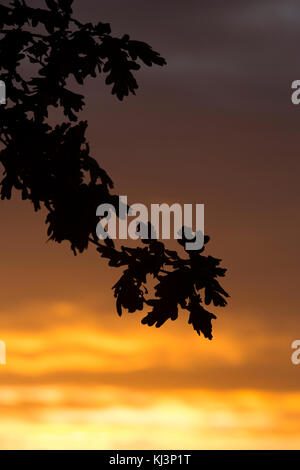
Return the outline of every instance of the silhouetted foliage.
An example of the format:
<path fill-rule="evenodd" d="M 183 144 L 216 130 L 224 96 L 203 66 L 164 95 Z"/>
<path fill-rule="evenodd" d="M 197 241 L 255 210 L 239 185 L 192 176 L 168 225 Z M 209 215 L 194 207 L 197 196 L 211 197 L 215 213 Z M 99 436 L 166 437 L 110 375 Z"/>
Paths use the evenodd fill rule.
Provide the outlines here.
<path fill-rule="evenodd" d="M 81 86 L 88 76 L 104 75 L 106 84 L 112 86 L 112 92 L 120 101 L 138 88 L 134 73 L 143 64 L 149 66 L 166 64 L 165 60 L 146 43 L 132 40 L 128 35 L 118 38 L 112 36 L 109 23 L 83 24 L 72 17 L 72 0 L 46 0 L 45 8 L 32 8 L 23 0 L 14 0 L 9 7 L 0 5 L 0 73 L 7 86 L 8 106 L 0 106 L 0 138 L 2 145 L 0 160 L 4 167 L 4 177 L 1 183 L 1 199 L 10 199 L 14 190 L 21 191 L 23 200 L 30 200 L 36 211 L 44 207 L 48 212 L 46 222 L 50 239 L 59 243 L 68 240 L 74 253 L 82 252 L 93 242 L 102 257 L 108 259 L 110 266 L 126 268 L 120 279 L 113 288 L 119 316 L 124 308 L 132 313 L 150 306 L 152 310 L 143 318 L 142 323 L 159 327 L 168 319 L 175 320 L 178 316 L 178 308 L 189 311 L 189 322 L 197 332 L 210 339 L 212 328 L 211 320 L 216 317 L 202 306 L 202 291 L 205 305 L 225 306 L 228 295 L 217 282 L 217 277 L 224 276 L 226 270 L 219 266 L 220 260 L 202 254 L 204 248 L 196 252 L 187 252 L 187 257 L 182 259 L 177 252 L 168 250 L 159 240 L 142 240 L 144 247 L 116 249 L 112 240 L 100 243 L 96 237 L 95 230 L 97 224 L 96 209 L 101 203 L 109 203 L 118 208 L 119 197 L 111 193 L 113 182 L 92 156 L 85 135 L 88 122 L 78 121 L 78 114 L 84 106 L 84 96 L 67 89 L 67 80 L 72 76 Z M 51 106 L 60 107 L 65 115 L 65 122 L 55 126 L 48 123 L 48 111 Z M 147 281 L 150 275 L 157 280 L 154 298 L 147 298 Z M 25 65 L 28 61 L 38 68 L 35 76 L 29 79 L 24 75 Z M 210 239 L 206 235 L 205 244 Z"/>

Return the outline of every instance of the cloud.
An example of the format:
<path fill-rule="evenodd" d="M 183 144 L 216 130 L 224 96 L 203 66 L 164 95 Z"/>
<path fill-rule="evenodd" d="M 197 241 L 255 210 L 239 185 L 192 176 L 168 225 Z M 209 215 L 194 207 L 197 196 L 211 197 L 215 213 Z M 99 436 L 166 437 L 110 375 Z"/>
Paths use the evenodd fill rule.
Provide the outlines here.
<path fill-rule="evenodd" d="M 3 383 L 7 385 L 36 384 L 68 386 L 83 382 L 87 388 L 102 385 L 125 388 L 129 385 L 134 390 L 161 390 L 182 389 L 187 387 L 208 389 L 215 388 L 221 390 L 248 388 L 267 390 L 297 390 L 298 386 L 297 370 L 291 363 L 291 338 L 286 332 L 266 331 L 261 321 L 249 314 L 239 317 L 233 312 L 225 319 L 221 317 L 215 328 L 215 339 L 211 342 L 193 334 L 184 317 L 175 322 L 171 322 L 159 329 L 148 328 L 140 324 L 138 315 L 129 316 L 119 319 L 114 311 L 99 317 L 92 306 L 83 303 L 61 302 L 33 303 L 23 307 L 24 319 L 43 318 L 40 323 L 24 330 L 21 319 L 18 326 L 10 320 L 17 315 L 8 316 L 1 333 L 1 339 L 6 342 L 7 356 L 7 364 L 0 371 Z M 44 313 L 43 317 L 39 317 L 40 310 Z"/>

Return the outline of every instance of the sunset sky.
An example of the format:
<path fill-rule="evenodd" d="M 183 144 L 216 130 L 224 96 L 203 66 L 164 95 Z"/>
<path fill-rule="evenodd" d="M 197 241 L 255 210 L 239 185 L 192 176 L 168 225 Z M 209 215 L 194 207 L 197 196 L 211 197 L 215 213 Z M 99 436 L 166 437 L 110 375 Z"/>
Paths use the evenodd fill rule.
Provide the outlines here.
<path fill-rule="evenodd" d="M 86 97 L 86 107 L 81 117 L 89 121 L 88 136 L 92 154 L 114 180 L 116 193 L 128 196 L 128 203 L 205 203 L 205 231 L 212 237 L 206 252 L 221 259 L 228 272 L 222 284 L 231 296 L 228 307 L 216 310 L 212 341 L 199 337 L 187 323 L 187 315 L 158 329 L 141 325 L 142 313 L 117 316 L 112 287 L 121 275 L 120 270 L 108 267 L 91 246 L 84 254 L 74 257 L 67 244 L 46 243 L 45 213 L 34 213 L 31 206 L 16 195 L 12 201 L 0 201 L 1 233 L 0 337 L 7 345 L 7 364 L 0 367 L 0 449 L 300 449 L 300 367 L 291 363 L 291 343 L 300 337 L 299 280 L 299 181 L 300 107 L 291 103 L 291 82 L 300 78 L 300 4 L 294 0 L 202 1 L 75 0 L 75 12 L 81 21 L 110 22 L 114 34 L 146 41 L 167 59 L 167 67 L 144 68 L 138 73 L 139 91 L 121 103 L 111 96 L 101 77 L 86 82 L 80 90 Z M 28 2 L 36 7 L 45 5 L 42 0 Z"/>

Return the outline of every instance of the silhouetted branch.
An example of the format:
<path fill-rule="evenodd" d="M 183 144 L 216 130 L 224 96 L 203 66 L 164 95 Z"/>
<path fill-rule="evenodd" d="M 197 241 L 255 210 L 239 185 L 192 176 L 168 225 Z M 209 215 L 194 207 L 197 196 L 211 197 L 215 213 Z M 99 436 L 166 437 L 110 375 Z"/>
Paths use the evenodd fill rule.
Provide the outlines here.
<path fill-rule="evenodd" d="M 120 316 L 124 309 L 132 313 L 149 306 L 152 310 L 141 320 L 144 324 L 160 326 L 168 319 L 174 320 L 178 317 L 179 309 L 188 310 L 189 322 L 197 332 L 211 339 L 211 320 L 216 317 L 202 307 L 202 297 L 206 305 L 225 306 L 227 295 L 216 279 L 225 275 L 225 270 L 219 266 L 220 261 L 210 256 L 203 256 L 204 247 L 197 252 L 186 252 L 184 259 L 175 251 L 167 250 L 164 244 L 156 240 L 141 240 L 143 246 L 132 248 L 122 246 L 120 250 L 116 249 L 112 240 L 106 240 L 101 244 L 94 238 L 97 223 L 96 210 L 101 203 L 110 203 L 117 209 L 119 205 L 119 197 L 111 193 L 113 182 L 105 171 L 90 154 L 90 149 L 85 137 L 87 122 L 78 120 L 79 112 L 84 108 L 84 96 L 67 89 L 67 80 L 73 76 L 81 86 L 88 76 L 106 75 L 105 83 L 112 86 L 112 93 L 120 100 L 136 91 L 138 87 L 134 74 L 142 65 L 163 65 L 167 62 L 146 43 L 129 39 L 129 35 L 118 38 L 112 36 L 110 25 L 105 23 L 83 24 L 72 17 L 72 0 L 46 0 L 46 9 L 29 7 L 25 1 L 14 0 L 11 7 L 0 5 L 0 77 L 9 84 L 8 107 L 0 106 L 0 140 L 6 147 L 0 151 L 0 160 L 5 170 L 1 185 L 1 199 L 10 199 L 14 191 L 21 191 L 22 199 L 31 201 L 36 212 L 43 207 L 47 210 L 48 238 L 58 243 L 69 241 L 74 254 L 83 252 L 92 243 L 101 257 L 107 259 L 110 266 L 124 269 L 120 280 L 113 286 L 117 310 Z M 51 106 L 59 107 L 64 113 L 65 121 L 55 126 L 48 123 L 48 111 Z M 23 76 L 21 65 L 26 58 L 40 67 L 35 76 L 29 79 Z M 150 278 L 158 280 L 153 296 L 148 292 L 147 283 Z M 33 29 L 38 26 L 45 27 L 45 34 L 28 31 L 28 27 Z M 206 236 L 204 240 L 206 245 L 210 238 Z"/>

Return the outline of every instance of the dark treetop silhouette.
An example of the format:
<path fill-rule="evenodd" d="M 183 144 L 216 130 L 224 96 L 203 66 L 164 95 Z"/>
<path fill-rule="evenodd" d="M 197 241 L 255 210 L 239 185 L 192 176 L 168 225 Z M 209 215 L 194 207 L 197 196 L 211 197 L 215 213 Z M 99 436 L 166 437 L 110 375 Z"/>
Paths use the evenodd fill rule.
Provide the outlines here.
<path fill-rule="evenodd" d="M 202 291 L 206 305 L 225 306 L 228 295 L 219 284 L 217 277 L 225 275 L 226 269 L 219 267 L 220 259 L 202 255 L 203 250 L 187 252 L 184 258 L 175 251 L 169 251 L 159 240 L 142 240 L 143 245 L 135 248 L 122 247 L 117 251 L 112 240 L 99 243 L 94 232 L 97 224 L 96 209 L 100 203 L 109 203 L 118 208 L 119 196 L 110 193 L 114 183 L 91 155 L 85 136 L 87 122 L 79 121 L 77 116 L 84 104 L 84 97 L 67 89 L 67 79 L 73 76 L 80 85 L 89 76 L 96 77 L 97 73 L 105 74 L 105 83 L 112 86 L 112 92 L 121 100 L 130 93 L 134 94 L 138 86 L 133 73 L 140 68 L 139 61 L 149 66 L 166 64 L 165 60 L 146 43 L 129 39 L 128 34 L 119 39 L 112 36 L 109 24 L 83 24 L 72 17 L 72 0 L 46 0 L 44 9 L 30 7 L 25 1 L 14 0 L 9 7 L 0 5 L 0 74 L 7 86 L 8 106 L 0 106 L 0 135 L 1 145 L 0 160 L 5 170 L 1 185 L 1 199 L 10 199 L 13 190 L 21 191 L 23 200 L 31 200 L 36 211 L 44 207 L 48 212 L 46 222 L 50 239 L 60 243 L 64 240 L 69 241 L 75 254 L 88 248 L 89 243 L 95 244 L 100 255 L 109 260 L 109 266 L 125 268 L 120 280 L 113 286 L 118 314 L 122 315 L 122 307 L 132 313 L 148 305 L 153 309 L 143 318 L 142 323 L 159 327 L 168 319 L 176 320 L 179 307 L 189 312 L 189 322 L 198 333 L 202 332 L 205 337 L 212 339 L 212 319 L 216 317 L 202 306 Z M 61 107 L 65 116 L 65 122 L 52 127 L 48 121 L 48 110 L 50 106 Z M 37 68 L 35 78 L 24 78 L 24 64 L 29 61 Z M 159 282 L 155 287 L 154 298 L 150 298 L 146 286 L 150 275 Z M 205 236 L 205 245 L 210 237 Z M 185 240 L 178 240 L 183 246 Z"/>

